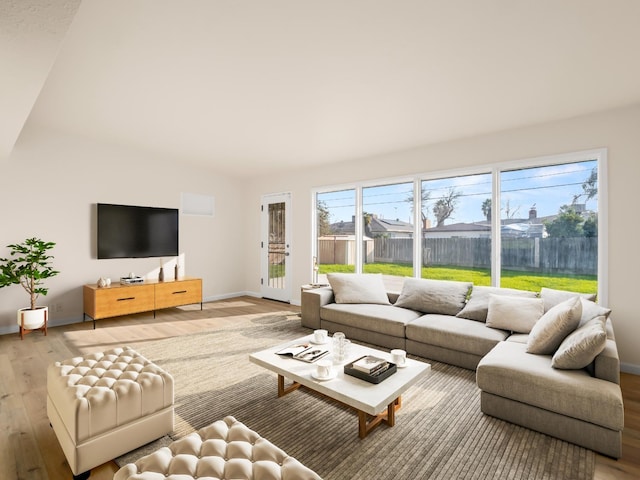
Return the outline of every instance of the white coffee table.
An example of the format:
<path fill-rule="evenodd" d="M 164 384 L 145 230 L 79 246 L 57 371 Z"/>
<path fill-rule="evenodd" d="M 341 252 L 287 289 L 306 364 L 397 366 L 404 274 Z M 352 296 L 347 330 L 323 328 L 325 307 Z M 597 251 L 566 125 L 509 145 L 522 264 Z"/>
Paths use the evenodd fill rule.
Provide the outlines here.
<path fill-rule="evenodd" d="M 397 372 L 378 384 L 370 383 L 344 373 L 343 366 L 364 355 L 372 355 L 391 360 L 391 356 L 389 352 L 359 345 L 352 344 L 346 361 L 341 363 L 334 362 L 334 369 L 337 373 L 335 378 L 322 381 L 314 379 L 312 375 L 316 370 L 316 363 L 308 363 L 285 356 L 281 356 L 275 353 L 287 346 L 307 342 L 312 343 L 313 336 L 309 335 L 251 354 L 250 361 L 276 373 L 278 377 L 278 397 L 283 396 L 303 386 L 355 409 L 358 413 L 360 438 L 364 438 L 374 428 L 383 422 L 394 427 L 396 410 L 401 407 L 401 394 L 431 370 L 430 364 L 407 358 L 407 367 L 398 368 Z M 322 345 L 331 351 L 332 343 L 330 338 L 328 344 Z M 285 378 L 293 382 L 285 387 Z M 325 359 L 333 359 L 331 353 Z"/>

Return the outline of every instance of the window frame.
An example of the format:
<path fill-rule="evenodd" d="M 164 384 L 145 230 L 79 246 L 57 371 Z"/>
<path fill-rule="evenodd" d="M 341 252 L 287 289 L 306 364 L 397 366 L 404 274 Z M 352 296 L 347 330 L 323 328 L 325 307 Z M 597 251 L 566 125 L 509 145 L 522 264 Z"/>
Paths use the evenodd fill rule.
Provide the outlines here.
<path fill-rule="evenodd" d="M 424 180 L 437 180 L 452 177 L 485 174 L 491 174 L 492 181 L 491 262 L 491 285 L 499 287 L 501 278 L 501 248 L 500 187 L 501 173 L 508 170 L 532 168 L 573 163 L 591 160 L 597 161 L 598 187 L 597 209 L 598 213 L 598 261 L 597 272 L 598 290 L 597 294 L 599 305 L 608 306 L 608 151 L 606 147 L 588 150 L 526 158 L 476 166 L 426 172 L 410 175 L 331 185 L 313 188 L 311 192 L 312 243 L 312 252 L 310 264 L 310 278 L 313 278 L 313 258 L 318 255 L 317 232 L 318 219 L 317 214 L 317 194 L 344 190 L 355 190 L 356 203 L 355 214 L 355 230 L 356 246 L 355 273 L 363 273 L 362 248 L 362 226 L 363 203 L 362 192 L 363 188 L 413 182 L 414 202 L 413 214 L 414 232 L 414 239 L 420 239 L 422 235 L 421 214 L 421 185 Z M 413 277 L 421 278 L 421 242 L 414 240 L 413 255 Z"/>

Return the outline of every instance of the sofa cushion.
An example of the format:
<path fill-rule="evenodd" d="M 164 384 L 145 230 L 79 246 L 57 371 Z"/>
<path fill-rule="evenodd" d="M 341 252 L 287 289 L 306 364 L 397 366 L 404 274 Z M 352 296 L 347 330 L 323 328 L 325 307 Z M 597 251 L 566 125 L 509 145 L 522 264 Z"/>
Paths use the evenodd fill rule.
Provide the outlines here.
<path fill-rule="evenodd" d="M 501 330 L 488 328 L 484 323 L 448 315 L 432 314 L 427 314 L 407 324 L 406 329 L 406 339 L 426 344 L 482 356 L 491 350 L 497 343 L 506 339 L 510 333 Z"/>
<path fill-rule="evenodd" d="M 490 294 L 489 299 L 487 318 L 486 323 L 488 327 L 501 329 L 519 333 L 529 333 L 538 320 L 542 317 L 544 311 L 543 301 L 538 298 L 532 298 L 505 296 Z"/>
<path fill-rule="evenodd" d="M 411 310 L 390 305 L 350 304 L 337 304 L 333 303 L 322 307 L 320 313 L 323 320 L 389 335 L 404 338 L 405 334 L 405 325 L 409 322 L 421 316 L 421 314 Z"/>
<path fill-rule="evenodd" d="M 327 278 L 333 291 L 336 303 L 343 304 L 390 304 L 383 281 L 381 274 L 359 274 L 337 273 L 328 273 Z"/>
<path fill-rule="evenodd" d="M 526 345 L 516 342 L 501 342 L 480 361 L 476 373 L 477 386 L 482 390 L 496 395 L 618 431 L 622 430 L 624 422 L 622 397 L 619 385 L 612 382 L 591 377 L 585 370 L 560 370 L 551 367 L 551 355 L 534 355 L 526 353 Z"/>
<path fill-rule="evenodd" d="M 425 279 L 405 278 L 401 293 L 395 304 L 396 306 L 410 309 L 425 313 L 432 313 L 450 315 L 456 315 L 463 307 L 469 291 L 472 286 L 472 282 L 467 282 L 436 280 Z"/>
<path fill-rule="evenodd" d="M 587 294 L 569 291 L 552 289 L 543 287 L 540 293 L 540 297 L 544 300 L 545 308 L 545 313 L 554 306 L 573 297 L 577 296 L 594 302 L 596 298 L 596 294 Z"/>
<path fill-rule="evenodd" d="M 606 318 L 603 316 L 592 319 L 568 335 L 562 342 L 552 358 L 552 365 L 554 368 L 569 369 L 579 369 L 587 367 L 595 358 L 599 354 L 604 350 L 607 339 L 607 335 L 605 327 Z"/>
<path fill-rule="evenodd" d="M 521 297 L 534 298 L 538 296 L 536 292 L 515 289 L 486 286 L 473 286 L 470 298 L 461 311 L 457 313 L 457 317 L 465 318 L 478 321 L 485 322 L 487 317 L 490 294 Z"/>
<path fill-rule="evenodd" d="M 573 297 L 556 305 L 544 314 L 531 330 L 527 344 L 527 352 L 537 354 L 545 354 L 549 355 L 554 353 L 566 336 L 576 329 L 580 321 L 582 312 L 582 306 L 579 297 Z"/>

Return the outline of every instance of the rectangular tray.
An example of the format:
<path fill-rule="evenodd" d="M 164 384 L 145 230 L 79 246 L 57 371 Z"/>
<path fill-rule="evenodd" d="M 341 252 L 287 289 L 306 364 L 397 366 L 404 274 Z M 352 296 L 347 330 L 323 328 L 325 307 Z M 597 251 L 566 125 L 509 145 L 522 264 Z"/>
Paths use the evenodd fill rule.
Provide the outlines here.
<path fill-rule="evenodd" d="M 397 372 L 397 365 L 390 362 L 390 366 L 387 370 L 382 373 L 378 375 L 373 375 L 373 376 L 359 370 L 352 368 L 353 363 L 360 359 L 357 359 L 352 362 L 344 366 L 344 373 L 353 376 L 371 383 L 377 384 L 381 382 L 390 376 Z"/>

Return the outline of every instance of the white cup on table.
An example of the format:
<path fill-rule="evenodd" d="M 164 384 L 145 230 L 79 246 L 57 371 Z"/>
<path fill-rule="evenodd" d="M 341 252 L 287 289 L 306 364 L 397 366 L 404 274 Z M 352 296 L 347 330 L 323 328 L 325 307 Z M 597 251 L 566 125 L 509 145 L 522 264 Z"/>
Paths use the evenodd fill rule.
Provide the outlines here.
<path fill-rule="evenodd" d="M 319 378 L 327 378 L 331 376 L 333 372 L 333 363 L 329 360 L 319 360 L 316 364 L 316 369 L 317 367 L 316 373 Z"/>
<path fill-rule="evenodd" d="M 318 329 L 314 331 L 314 341 L 319 344 L 326 343 L 328 338 L 328 331 L 325 329 Z"/>
<path fill-rule="evenodd" d="M 406 351 L 405 351 L 401 349 L 394 349 L 390 351 L 392 358 L 392 363 L 396 364 L 398 367 L 402 367 L 406 366 L 407 361 L 406 356 Z"/>

